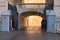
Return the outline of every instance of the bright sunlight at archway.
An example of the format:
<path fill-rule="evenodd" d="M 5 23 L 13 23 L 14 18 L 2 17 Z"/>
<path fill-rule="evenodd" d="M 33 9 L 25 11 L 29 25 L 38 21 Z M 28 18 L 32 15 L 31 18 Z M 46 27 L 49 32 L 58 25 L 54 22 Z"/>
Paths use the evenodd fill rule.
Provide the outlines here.
<path fill-rule="evenodd" d="M 25 18 L 25 22 L 26 30 L 33 31 L 38 31 L 39 30 L 40 31 L 42 19 L 44 19 L 40 16 L 33 15 L 31 16 L 27 16 L 29 17 Z"/>

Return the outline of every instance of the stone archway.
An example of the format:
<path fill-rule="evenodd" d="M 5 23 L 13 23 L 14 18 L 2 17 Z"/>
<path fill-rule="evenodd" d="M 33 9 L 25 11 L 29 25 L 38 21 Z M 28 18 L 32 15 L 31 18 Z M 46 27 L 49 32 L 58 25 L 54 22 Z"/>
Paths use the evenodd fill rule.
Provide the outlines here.
<path fill-rule="evenodd" d="M 42 22 L 44 18 L 44 14 L 39 12 L 33 11 L 27 11 L 29 12 L 24 12 L 20 14 L 20 18 L 21 22 L 20 20 L 21 24 L 20 22 L 21 29 L 29 30 L 30 31 L 34 30 L 35 31 L 39 31 L 43 29 L 42 24 Z"/>

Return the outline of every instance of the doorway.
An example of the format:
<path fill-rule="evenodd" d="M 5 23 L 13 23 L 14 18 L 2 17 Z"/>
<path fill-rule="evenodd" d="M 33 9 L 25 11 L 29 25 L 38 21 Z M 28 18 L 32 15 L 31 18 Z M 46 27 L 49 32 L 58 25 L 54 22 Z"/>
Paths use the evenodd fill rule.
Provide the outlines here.
<path fill-rule="evenodd" d="M 47 28 L 46 24 L 47 26 L 46 22 L 47 23 L 44 18 L 44 14 L 39 12 L 23 12 L 21 15 L 22 25 L 22 29 L 23 29 L 27 31 L 43 31 L 44 29 L 44 32 Z"/>

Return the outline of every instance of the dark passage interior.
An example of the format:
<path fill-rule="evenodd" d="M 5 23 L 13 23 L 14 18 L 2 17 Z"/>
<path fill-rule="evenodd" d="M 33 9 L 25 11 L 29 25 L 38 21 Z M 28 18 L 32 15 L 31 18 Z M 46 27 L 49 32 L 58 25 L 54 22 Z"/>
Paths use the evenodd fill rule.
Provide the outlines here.
<path fill-rule="evenodd" d="M 47 25 L 46 27 L 47 23 L 47 20 L 45 18 L 43 13 L 38 12 L 34 12 L 30 11 L 32 12 L 25 12 L 21 13 L 22 26 L 22 29 L 28 31 L 44 31 L 42 30 L 46 31 L 47 29 Z"/>

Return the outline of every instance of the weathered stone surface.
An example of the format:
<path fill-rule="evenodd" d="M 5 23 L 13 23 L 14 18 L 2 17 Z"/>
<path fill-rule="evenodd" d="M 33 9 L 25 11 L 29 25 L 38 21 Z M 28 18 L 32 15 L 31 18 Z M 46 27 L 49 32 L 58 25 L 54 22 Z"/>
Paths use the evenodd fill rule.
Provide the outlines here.
<path fill-rule="evenodd" d="M 60 5 L 60 0 L 54 0 L 54 5 Z"/>
<path fill-rule="evenodd" d="M 7 0 L 0 0 L 0 19 L 1 17 L 1 13 L 6 10 L 8 10 L 8 4 Z"/>

